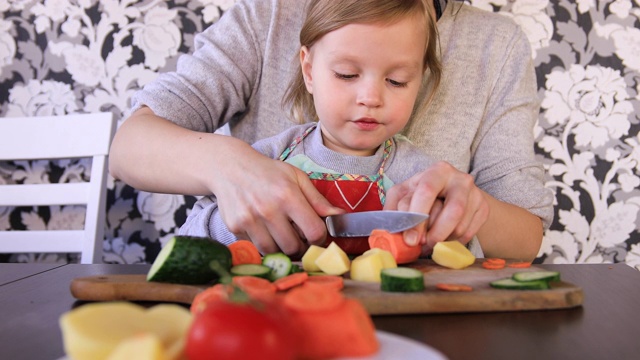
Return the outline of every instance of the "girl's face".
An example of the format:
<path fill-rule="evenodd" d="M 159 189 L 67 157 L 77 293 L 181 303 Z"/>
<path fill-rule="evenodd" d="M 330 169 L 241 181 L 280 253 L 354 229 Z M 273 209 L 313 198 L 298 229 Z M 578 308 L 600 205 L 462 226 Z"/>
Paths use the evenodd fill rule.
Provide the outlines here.
<path fill-rule="evenodd" d="M 302 47 L 300 54 L 302 70 L 307 90 L 313 95 L 325 146 L 335 151 L 351 155 L 368 156 L 373 154 L 384 141 L 400 131 L 408 122 L 422 81 L 424 51 L 426 44 L 426 31 L 425 20 L 419 16 L 409 16 L 395 23 L 350 24 L 325 35 L 310 48 Z"/>

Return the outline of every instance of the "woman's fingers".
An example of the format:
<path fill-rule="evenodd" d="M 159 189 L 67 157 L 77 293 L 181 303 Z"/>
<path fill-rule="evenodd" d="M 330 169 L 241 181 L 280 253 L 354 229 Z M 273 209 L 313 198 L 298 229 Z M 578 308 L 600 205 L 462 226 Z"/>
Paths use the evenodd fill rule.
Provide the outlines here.
<path fill-rule="evenodd" d="M 305 200 L 300 203 L 309 205 L 313 213 L 312 215 L 302 211 L 309 211 L 305 208 L 300 211 L 296 208 L 289 210 L 288 214 L 293 223 L 304 234 L 304 238 L 308 244 L 322 245 L 326 239 L 327 231 L 325 223 L 321 217 L 344 213 L 344 210 L 333 206 L 329 202 L 325 197 L 321 195 L 309 179 L 305 173 L 297 169 L 295 169 L 297 175 L 299 188 Z M 295 207 L 297 204 L 291 204 Z"/>
<path fill-rule="evenodd" d="M 269 159 L 259 178 L 251 179 L 252 174 L 246 173 L 244 177 L 222 191 L 218 198 L 222 217 L 231 232 L 248 236 L 264 254 L 280 251 L 290 255 L 300 254 L 310 244 L 322 244 L 326 238 L 326 228 L 321 216 L 344 212 L 340 209 L 333 207 L 315 188 L 305 173 L 286 163 Z M 253 167 L 260 168 L 263 163 L 257 162 Z"/>

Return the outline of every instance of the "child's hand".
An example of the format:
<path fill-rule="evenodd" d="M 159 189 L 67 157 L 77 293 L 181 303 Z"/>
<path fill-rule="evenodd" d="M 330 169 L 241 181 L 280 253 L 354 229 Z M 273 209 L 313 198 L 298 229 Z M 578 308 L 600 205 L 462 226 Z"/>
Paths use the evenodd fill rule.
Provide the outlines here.
<path fill-rule="evenodd" d="M 423 244 L 427 249 L 433 247 L 437 242 L 452 239 L 458 240 L 464 244 L 469 242 L 487 220 L 489 215 L 489 205 L 482 191 L 474 184 L 473 179 L 470 175 L 459 171 L 449 164 L 444 162 L 439 162 L 422 172 L 401 183 L 394 186 L 388 191 L 384 209 L 395 210 L 412 211 L 430 214 L 427 226 L 420 225 L 413 229 L 405 231 L 404 238 L 408 245 Z"/>

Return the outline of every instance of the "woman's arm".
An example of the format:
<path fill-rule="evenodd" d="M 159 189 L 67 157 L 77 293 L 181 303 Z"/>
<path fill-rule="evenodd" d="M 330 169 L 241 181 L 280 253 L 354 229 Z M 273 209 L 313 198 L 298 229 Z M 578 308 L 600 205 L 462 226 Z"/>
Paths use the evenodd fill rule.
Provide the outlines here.
<path fill-rule="evenodd" d="M 177 125 L 154 114 L 149 108 L 144 107 L 134 112 L 119 128 L 112 142 L 109 159 L 109 170 L 112 176 L 138 189 L 151 192 L 168 193 L 191 195 L 204 195 L 211 194 L 215 179 L 216 167 L 206 166 L 226 152 L 231 152 L 238 148 L 249 147 L 241 141 L 221 135 L 192 131 Z"/>
<path fill-rule="evenodd" d="M 326 227 L 320 217 L 342 212 L 333 207 L 317 191 L 304 173 L 285 163 L 264 156 L 242 141 L 228 136 L 190 131 L 158 117 L 149 108 L 142 108 L 134 113 L 119 129 L 112 144 L 110 159 L 110 172 L 116 178 L 124 181 L 132 186 L 147 191 L 199 195 L 216 194 L 224 222 L 231 231 L 240 237 L 249 238 L 265 253 L 279 251 L 291 254 L 299 253 L 305 246 L 295 227 L 301 229 L 303 239 L 310 244 L 321 244 L 326 237 Z"/>

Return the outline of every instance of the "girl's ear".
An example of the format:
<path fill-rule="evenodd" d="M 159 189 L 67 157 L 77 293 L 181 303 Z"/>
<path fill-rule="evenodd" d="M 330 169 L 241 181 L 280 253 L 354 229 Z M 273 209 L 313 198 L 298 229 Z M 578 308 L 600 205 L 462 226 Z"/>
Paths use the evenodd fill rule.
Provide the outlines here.
<path fill-rule="evenodd" d="M 300 50 L 300 62 L 302 74 L 306 89 L 311 94 L 313 94 L 312 89 L 312 64 L 310 50 L 306 46 L 302 46 Z"/>

